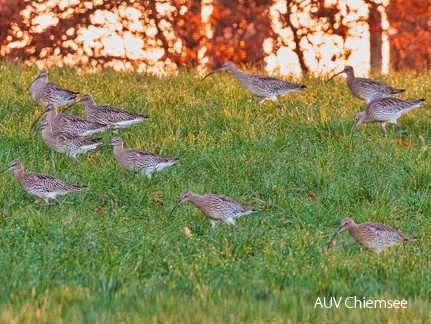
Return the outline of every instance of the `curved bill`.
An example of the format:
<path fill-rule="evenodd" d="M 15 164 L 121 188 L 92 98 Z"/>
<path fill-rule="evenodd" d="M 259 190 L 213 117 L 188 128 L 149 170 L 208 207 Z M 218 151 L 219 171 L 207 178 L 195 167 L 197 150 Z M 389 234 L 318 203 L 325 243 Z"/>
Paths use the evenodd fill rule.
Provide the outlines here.
<path fill-rule="evenodd" d="M 7 167 L 0 171 L 0 174 L 8 170 L 9 170 L 9 166 L 7 166 Z"/>
<path fill-rule="evenodd" d="M 65 113 L 64 112 L 80 102 L 80 100 L 77 101 L 64 108 L 61 112 L 61 113 Z"/>
<path fill-rule="evenodd" d="M 45 115 L 47 113 L 46 109 L 43 113 L 42 111 L 42 115 L 41 113 L 38 118 L 31 124 L 31 129 L 34 130 L 35 130 L 34 128 L 35 124 L 39 121 L 41 117 Z"/>
<path fill-rule="evenodd" d="M 27 87 L 27 90 L 29 90 L 29 89 L 34 82 L 35 82 L 37 78 L 31 82 Z"/>
<path fill-rule="evenodd" d="M 204 76 L 201 80 L 202 81 L 208 77 L 209 76 L 215 73 L 219 72 L 219 70 L 218 69 L 211 71 L 211 72 Z"/>
<path fill-rule="evenodd" d="M 339 232 L 339 230 L 337 230 L 333 235 L 330 241 L 327 243 L 326 248 L 329 249 L 332 245 L 333 241 L 335 241 L 335 239 L 337 236 Z"/>
<path fill-rule="evenodd" d="M 169 218 L 171 218 L 173 214 L 173 213 L 177 207 L 181 204 L 181 201 L 179 201 L 174 207 L 171 211 L 169 215 Z"/>
<path fill-rule="evenodd" d="M 324 83 L 326 84 L 335 77 L 344 72 L 344 70 L 340 72 L 336 74 L 335 74 Z"/>

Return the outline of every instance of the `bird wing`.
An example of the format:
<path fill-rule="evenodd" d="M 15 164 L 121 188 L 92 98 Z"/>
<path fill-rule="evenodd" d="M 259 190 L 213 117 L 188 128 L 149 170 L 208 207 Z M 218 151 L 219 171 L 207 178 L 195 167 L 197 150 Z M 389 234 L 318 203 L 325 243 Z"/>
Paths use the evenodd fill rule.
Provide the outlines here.
<path fill-rule="evenodd" d="M 413 100 L 403 100 L 395 98 L 387 97 L 388 98 L 383 98 L 373 101 L 369 103 L 366 110 L 367 114 L 373 115 L 374 113 L 390 115 L 396 114 L 398 116 L 420 106 L 424 101 L 423 99 Z"/>
<path fill-rule="evenodd" d="M 69 121 L 75 124 L 77 123 L 81 123 L 83 122 L 87 123 L 87 121 L 80 117 L 75 115 L 62 114 L 58 114 L 55 119 L 67 121 Z"/>
<path fill-rule="evenodd" d="M 376 92 L 389 94 L 393 93 L 396 89 L 386 84 L 372 79 L 364 78 L 355 78 L 355 82 L 359 87 L 364 88 L 373 88 Z"/>
<path fill-rule="evenodd" d="M 95 107 L 97 107 L 98 113 L 103 114 L 108 121 L 113 122 L 123 121 L 128 120 L 132 120 L 138 118 L 145 118 L 149 117 L 145 115 L 141 115 L 125 111 L 116 107 L 109 105 L 99 105 Z"/>
<path fill-rule="evenodd" d="M 59 142 L 68 142 L 76 140 L 80 136 L 69 132 L 59 131 L 57 132 L 52 132 L 52 137 L 53 137 Z"/>
<path fill-rule="evenodd" d="M 61 123 L 67 124 L 77 129 L 77 130 L 84 129 L 90 130 L 106 128 L 108 126 L 105 124 L 103 124 L 96 122 L 86 120 L 78 116 L 74 115 L 61 114 L 56 117 L 57 121 Z"/>
<path fill-rule="evenodd" d="M 374 223 L 363 223 L 362 225 L 370 231 L 377 236 L 381 237 L 382 236 L 387 236 L 388 234 L 398 236 L 400 239 L 405 237 L 404 236 L 401 232 L 400 232 L 391 228 L 391 227 L 382 224 Z"/>
<path fill-rule="evenodd" d="M 58 181 L 58 179 L 50 175 L 45 174 L 41 173 L 33 172 L 26 172 L 24 175 L 26 181 L 36 182 L 45 181 Z"/>
<path fill-rule="evenodd" d="M 212 198 L 217 199 L 221 201 L 225 206 L 230 206 L 228 207 L 235 211 L 246 212 L 244 211 L 250 210 L 249 208 L 237 202 L 231 198 L 220 194 L 209 194 L 206 196 L 214 197 Z"/>
<path fill-rule="evenodd" d="M 90 138 L 82 136 L 77 136 L 76 139 L 76 143 L 80 146 L 90 145 L 95 144 L 101 144 L 101 138 Z"/>
<path fill-rule="evenodd" d="M 284 89 L 287 87 L 285 86 L 291 86 L 292 88 L 303 87 L 303 85 L 302 84 L 292 83 L 282 80 L 273 77 L 261 75 L 259 76 L 258 76 L 263 83 L 266 84 L 271 84 L 271 88 L 272 87 L 275 89 L 279 88 Z"/>
<path fill-rule="evenodd" d="M 47 83 L 47 88 L 49 92 L 65 92 L 71 95 L 72 96 L 76 97 L 77 94 L 79 94 L 79 92 L 76 92 L 65 89 L 58 85 L 54 83 Z"/>
<path fill-rule="evenodd" d="M 143 150 L 133 150 L 135 154 L 142 158 L 146 159 L 152 162 L 157 164 L 159 163 L 163 163 L 176 160 L 176 158 L 173 158 L 165 156 L 158 155 L 149 151 Z"/>

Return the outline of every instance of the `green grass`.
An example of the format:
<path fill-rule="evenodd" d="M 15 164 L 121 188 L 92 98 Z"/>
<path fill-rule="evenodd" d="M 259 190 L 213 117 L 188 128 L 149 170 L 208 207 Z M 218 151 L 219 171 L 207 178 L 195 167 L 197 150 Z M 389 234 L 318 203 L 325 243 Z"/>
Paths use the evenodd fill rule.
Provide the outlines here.
<path fill-rule="evenodd" d="M 43 144 L 40 135 L 29 132 L 30 124 L 42 110 L 32 103 L 26 88 L 37 73 L 37 68 L 2 62 L 0 69 L 2 84 L 0 91 L 0 166 L 4 168 L 12 159 L 20 158 L 27 170 L 49 173 L 65 180 L 90 186 L 87 192 L 68 195 L 61 205 L 46 208 L 22 190 L 9 172 L 0 175 L 0 322 L 71 323 L 126 323 L 147 322 L 219 323 L 256 322 L 301 323 L 368 322 L 415 323 L 431 321 L 430 231 L 431 225 L 431 174 L 430 151 L 417 136 L 422 135 L 427 145 L 431 145 L 431 123 L 427 105 L 398 119 L 404 133 L 398 134 L 392 125 L 387 125 L 388 133 L 383 136 L 378 125 L 366 125 L 351 131 L 355 114 L 364 108 L 364 102 L 351 96 L 341 76 L 327 85 L 320 79 L 302 79 L 307 91 L 280 97 L 285 109 L 284 115 L 271 101 L 261 106 L 227 73 L 217 74 L 200 83 L 199 76 L 189 72 L 161 79 L 149 75 L 104 71 L 98 74 L 77 74 L 71 69 L 50 69 L 50 80 L 83 94 L 91 93 L 97 102 L 118 105 L 127 110 L 150 114 L 151 120 L 121 132 L 126 147 L 138 147 L 181 158 L 179 164 L 161 171 L 150 179 L 132 174 L 119 168 L 114 161 L 111 147 L 103 147 L 75 161 L 52 152 Z M 421 241 L 390 249 L 379 255 L 361 248 L 345 233 L 339 236 L 335 247 L 326 251 L 325 245 L 345 215 L 359 222 L 380 222 L 421 237 Z M 209 220 L 190 204 L 181 205 L 170 220 L 168 216 L 181 191 L 186 189 L 199 193 L 222 193 L 261 211 L 239 219 L 240 233 L 225 224 L 212 231 Z M 408 309 L 314 309 L 317 298 L 332 297 L 378 299 L 404 299 L 408 301 Z M 431 91 L 428 75 L 382 75 L 381 80 L 408 90 L 401 98 L 426 98 Z M 69 112 L 83 115 L 82 106 L 76 106 Z M 113 135 L 108 131 L 102 136 L 107 143 Z"/>

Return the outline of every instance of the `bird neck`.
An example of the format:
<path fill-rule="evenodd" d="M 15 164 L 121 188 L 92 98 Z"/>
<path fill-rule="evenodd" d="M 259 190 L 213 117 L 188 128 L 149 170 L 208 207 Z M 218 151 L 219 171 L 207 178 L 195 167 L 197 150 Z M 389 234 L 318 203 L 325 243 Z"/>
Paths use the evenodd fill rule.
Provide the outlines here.
<path fill-rule="evenodd" d="M 42 137 L 44 141 L 49 141 L 53 138 L 52 133 L 52 131 L 50 127 L 45 127 L 47 128 L 42 129 Z"/>
<path fill-rule="evenodd" d="M 193 193 L 189 193 L 189 198 L 187 199 L 197 207 L 200 209 L 201 209 L 201 207 L 205 205 L 205 199 L 201 195 Z"/>
<path fill-rule="evenodd" d="M 55 108 L 51 110 L 47 113 L 46 118 L 46 120 L 51 120 L 55 118 L 58 114 L 57 109 Z"/>
<path fill-rule="evenodd" d="M 348 84 L 352 83 L 354 81 L 355 77 L 354 72 L 352 71 L 347 73 L 346 74 L 347 78 L 346 79 Z"/>
<path fill-rule="evenodd" d="M 359 240 L 361 236 L 361 227 L 356 224 L 352 224 L 347 230 L 349 233 L 354 239 Z"/>
<path fill-rule="evenodd" d="M 247 76 L 247 73 L 244 72 L 238 69 L 236 66 L 232 65 L 229 69 L 229 71 L 232 75 L 238 79 L 242 79 Z"/>
<path fill-rule="evenodd" d="M 95 107 L 95 103 L 94 100 L 87 100 L 89 101 L 85 101 L 84 105 L 85 109 L 86 112 L 93 109 Z"/>
<path fill-rule="evenodd" d="M 119 145 L 114 145 L 113 147 L 113 151 L 114 155 L 116 155 L 120 153 L 123 149 L 123 144 L 117 144 Z"/>
<path fill-rule="evenodd" d="M 45 86 L 47 82 L 46 78 L 42 78 L 42 77 L 37 79 L 31 84 L 30 88 L 32 91 L 37 92 L 42 91 L 43 87 Z"/>
<path fill-rule="evenodd" d="M 21 166 L 21 168 L 18 168 L 13 171 L 14 176 L 19 182 L 20 180 L 20 178 L 21 180 L 24 174 L 24 170 Z"/>

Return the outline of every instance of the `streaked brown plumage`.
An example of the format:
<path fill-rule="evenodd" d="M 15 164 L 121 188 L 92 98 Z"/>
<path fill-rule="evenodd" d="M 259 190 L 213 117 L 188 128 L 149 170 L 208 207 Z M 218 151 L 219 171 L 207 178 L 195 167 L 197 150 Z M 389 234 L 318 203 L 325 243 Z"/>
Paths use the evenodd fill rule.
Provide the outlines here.
<path fill-rule="evenodd" d="M 360 224 L 356 224 L 351 218 L 344 218 L 341 222 L 339 229 L 334 234 L 331 240 L 328 244 L 329 248 L 337 235 L 346 229 L 352 238 L 356 240 L 359 244 L 373 250 L 378 253 L 380 253 L 387 248 L 398 245 L 406 241 L 415 241 L 419 239 L 415 236 L 407 235 L 388 226 L 382 224 L 369 222 Z"/>
<path fill-rule="evenodd" d="M 113 147 L 113 153 L 116 160 L 119 165 L 130 171 L 135 172 L 139 172 L 146 175 L 149 179 L 153 172 L 161 170 L 178 162 L 178 158 L 158 155 L 148 151 L 128 148 L 124 149 L 122 139 L 119 137 L 113 137 L 110 143 Z"/>
<path fill-rule="evenodd" d="M 72 157 L 76 159 L 77 154 L 81 154 L 93 149 L 102 144 L 102 143 L 100 138 L 94 139 L 81 136 L 72 133 L 52 130 L 50 121 L 45 120 L 39 125 L 42 130 L 42 138 L 46 145 L 55 151 L 60 153 L 66 154 L 68 157 Z"/>
<path fill-rule="evenodd" d="M 83 104 L 85 108 L 85 113 L 86 119 L 90 121 L 110 125 L 113 129 L 123 128 L 127 127 L 131 125 L 140 123 L 148 119 L 150 117 L 147 115 L 142 115 L 129 112 L 125 111 L 113 106 L 107 105 L 96 105 L 91 95 L 86 94 L 77 103 Z"/>
<path fill-rule="evenodd" d="M 219 68 L 206 75 L 202 80 L 214 73 L 222 71 L 229 71 L 251 94 L 264 99 L 259 102 L 262 104 L 264 100 L 269 99 L 276 103 L 279 106 L 281 106 L 277 99 L 277 95 L 282 95 L 303 90 L 307 86 L 299 84 L 289 83 L 282 80 L 267 76 L 244 73 L 236 67 L 234 63 L 229 61 L 225 63 Z"/>
<path fill-rule="evenodd" d="M 327 82 L 329 82 L 332 78 L 344 72 L 347 76 L 346 82 L 352 94 L 356 97 L 365 100 L 367 104 L 376 99 L 388 97 L 394 94 L 398 94 L 406 91 L 402 89 L 397 89 L 378 81 L 372 79 L 366 78 L 361 78 L 355 77 L 353 67 L 349 66 L 345 66 L 344 70 L 332 76 Z"/>
<path fill-rule="evenodd" d="M 1 173 L 7 170 L 12 170 L 15 178 L 23 189 L 29 194 L 43 199 L 49 205 L 49 199 L 53 199 L 57 202 L 57 195 L 65 195 L 69 193 L 82 191 L 88 187 L 67 183 L 52 176 L 40 173 L 32 172 L 25 172 L 22 163 L 18 160 L 13 160 L 7 167 L 0 172 Z"/>
<path fill-rule="evenodd" d="M 425 99 L 407 100 L 403 100 L 395 98 L 381 98 L 370 102 L 367 106 L 366 110 L 361 112 L 356 115 L 355 120 L 355 126 L 358 126 L 362 123 L 380 122 L 383 133 L 386 131 L 385 126 L 388 123 L 392 123 L 396 125 L 399 130 L 400 128 L 397 122 L 397 118 L 413 109 L 420 107 L 424 103 Z"/>
<path fill-rule="evenodd" d="M 37 76 L 28 87 L 30 92 L 31 97 L 35 103 L 43 107 L 46 107 L 46 105 L 51 104 L 57 107 L 70 103 L 75 102 L 78 92 L 71 91 L 63 88 L 56 84 L 48 82 L 48 74 L 46 70 L 40 70 Z"/>
<path fill-rule="evenodd" d="M 75 134 L 81 136 L 88 136 L 100 132 L 102 132 L 109 128 L 109 126 L 105 124 L 96 123 L 84 119 L 78 116 L 72 115 L 62 114 L 58 114 L 57 109 L 54 105 L 48 104 L 45 109 L 43 113 L 34 121 L 32 127 L 42 116 L 46 115 L 46 120 L 50 122 L 52 131 L 57 132 L 67 132 Z"/>
<path fill-rule="evenodd" d="M 221 220 L 227 224 L 236 226 L 235 219 L 241 216 L 250 214 L 256 212 L 250 208 L 238 203 L 231 198 L 223 195 L 215 194 L 209 194 L 201 195 L 193 193 L 189 191 L 183 191 L 180 195 L 179 200 L 172 210 L 170 216 L 172 215 L 177 206 L 186 201 L 190 202 L 203 212 L 205 215 L 211 219 L 213 229 Z"/>

